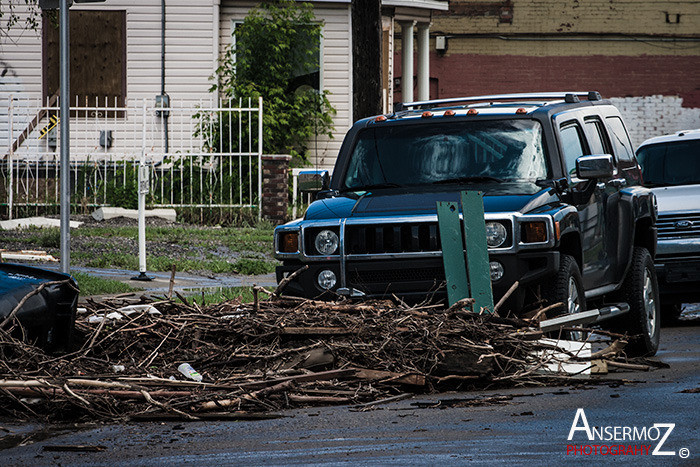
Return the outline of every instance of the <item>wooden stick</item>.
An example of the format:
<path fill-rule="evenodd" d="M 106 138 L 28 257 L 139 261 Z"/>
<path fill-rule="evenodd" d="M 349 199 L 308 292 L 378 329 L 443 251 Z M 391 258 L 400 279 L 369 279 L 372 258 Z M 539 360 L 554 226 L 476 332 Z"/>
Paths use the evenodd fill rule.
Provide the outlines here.
<path fill-rule="evenodd" d="M 274 296 L 275 295 L 279 296 L 284 289 L 291 281 L 309 268 L 309 265 L 306 265 L 289 274 L 286 278 L 282 279 L 277 287 L 274 292 Z"/>
<path fill-rule="evenodd" d="M 314 396 L 294 394 L 289 394 L 288 399 L 293 402 L 304 403 L 308 403 L 315 404 L 313 403 L 328 404 L 341 404 L 350 402 L 352 398 L 346 397 L 320 396 Z"/>
<path fill-rule="evenodd" d="M 622 369 L 626 369 L 640 371 L 647 371 L 651 370 L 651 366 L 625 363 L 613 361 L 614 360 L 603 360 L 606 361 L 608 366 L 617 367 Z"/>
<path fill-rule="evenodd" d="M 475 302 L 475 298 L 464 298 L 462 299 L 461 299 L 456 302 L 446 310 L 446 313 L 450 313 L 455 311 L 460 310 L 468 306 L 471 307 L 473 306 Z"/>
<path fill-rule="evenodd" d="M 540 317 L 544 315 L 546 316 L 546 313 L 552 310 L 565 306 L 566 305 L 562 302 L 558 302 L 558 303 L 553 304 L 539 310 L 536 315 L 535 315 L 531 318 L 530 319 L 531 322 L 539 322 Z"/>
<path fill-rule="evenodd" d="M 167 296 L 168 300 L 172 299 L 172 295 L 175 281 L 176 269 L 177 268 L 176 264 L 172 264 L 171 269 L 171 275 L 169 285 L 168 295 Z"/>
<path fill-rule="evenodd" d="M 173 412 L 189 420 L 198 420 L 198 418 L 194 416 L 174 408 L 168 406 L 153 399 L 150 393 L 145 390 L 140 391 L 146 401 L 163 409 L 169 412 Z"/>
<path fill-rule="evenodd" d="M 90 402 L 75 393 L 69 388 L 67 384 L 63 384 L 63 389 L 66 393 L 82 402 L 84 404 L 88 406 L 90 405 Z"/>
<path fill-rule="evenodd" d="M 413 395 L 409 393 L 403 393 L 398 395 L 378 400 L 360 404 L 353 406 L 356 408 L 366 407 L 398 401 L 412 397 Z"/>
<path fill-rule="evenodd" d="M 498 311 L 505 302 L 515 291 L 518 287 L 520 282 L 516 281 L 515 281 L 511 287 L 508 290 L 501 298 L 498 302 L 494 307 L 493 314 L 496 315 Z"/>
<path fill-rule="evenodd" d="M 163 338 L 159 344 L 148 357 L 139 364 L 138 367 L 140 367 L 144 366 L 144 363 L 147 367 L 151 362 L 151 361 L 157 357 L 157 352 L 169 337 L 174 329 L 170 329 L 166 336 Z"/>

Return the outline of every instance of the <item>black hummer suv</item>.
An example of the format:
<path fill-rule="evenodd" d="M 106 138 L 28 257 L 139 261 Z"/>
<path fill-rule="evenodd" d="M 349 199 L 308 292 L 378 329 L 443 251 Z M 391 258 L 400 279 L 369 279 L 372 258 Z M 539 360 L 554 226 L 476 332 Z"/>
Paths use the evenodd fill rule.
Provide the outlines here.
<path fill-rule="evenodd" d="M 436 211 L 436 201 L 457 201 L 463 189 L 483 192 L 490 271 L 495 300 L 504 294 L 517 279 L 518 290 L 509 300 L 509 308 L 516 313 L 547 303 L 565 302 L 570 313 L 615 303 L 628 312 L 614 319 L 614 327 L 639 336 L 630 345 L 638 353 L 655 354 L 659 342 L 658 289 L 653 261 L 656 245 L 656 212 L 654 195 L 641 185 L 641 173 L 619 111 L 596 92 L 495 95 L 398 104 L 392 114 L 359 120 L 346 135 L 331 178 L 302 218 L 278 227 L 275 232 L 275 254 L 284 264 L 276 269 L 278 281 L 307 265 L 288 285 L 285 292 L 307 297 L 335 295 L 421 299 L 445 296 L 443 265 Z"/>

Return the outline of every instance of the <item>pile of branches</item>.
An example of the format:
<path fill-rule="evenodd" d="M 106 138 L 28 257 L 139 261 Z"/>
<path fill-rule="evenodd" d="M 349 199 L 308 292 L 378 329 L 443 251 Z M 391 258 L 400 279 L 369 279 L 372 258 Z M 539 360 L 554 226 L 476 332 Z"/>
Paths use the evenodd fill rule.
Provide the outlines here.
<path fill-rule="evenodd" d="M 342 404 L 364 406 L 446 388 L 469 388 L 530 383 L 548 378 L 537 371 L 548 362 L 538 352 L 542 333 L 523 320 L 484 315 L 470 311 L 471 299 L 467 299 L 448 309 L 441 305 L 401 306 L 389 301 L 332 303 L 276 296 L 246 304 L 238 300 L 202 307 L 181 297 L 182 301 L 122 298 L 90 303 L 77 318 L 73 351 L 60 355 L 50 355 L 0 329 L 0 413 L 15 418 L 31 418 L 51 421 L 112 420 L 220 419 L 265 417 L 281 409 L 317 405 Z M 202 376 L 199 382 L 177 370 L 186 362 Z M 137 302 L 151 304 L 126 314 L 122 307 Z"/>

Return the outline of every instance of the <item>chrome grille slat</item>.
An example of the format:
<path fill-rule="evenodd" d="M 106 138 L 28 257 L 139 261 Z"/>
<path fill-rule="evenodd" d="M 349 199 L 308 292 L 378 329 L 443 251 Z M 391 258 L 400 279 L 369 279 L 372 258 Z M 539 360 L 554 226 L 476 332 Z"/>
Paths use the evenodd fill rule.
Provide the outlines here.
<path fill-rule="evenodd" d="M 421 223 L 362 225 L 347 225 L 348 254 L 356 254 L 409 253 L 440 251 L 439 235 L 436 223 Z"/>
<path fill-rule="evenodd" d="M 700 213 L 678 213 L 674 214 L 665 214 L 659 215 L 656 225 L 659 238 L 691 238 L 700 237 Z M 686 221 L 691 225 L 677 227 L 677 223 Z"/>

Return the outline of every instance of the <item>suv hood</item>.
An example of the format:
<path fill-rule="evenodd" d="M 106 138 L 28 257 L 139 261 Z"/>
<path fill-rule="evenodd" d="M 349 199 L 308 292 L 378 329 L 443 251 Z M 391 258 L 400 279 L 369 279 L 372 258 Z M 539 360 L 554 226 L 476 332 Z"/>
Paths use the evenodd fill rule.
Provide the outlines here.
<path fill-rule="evenodd" d="M 436 202 L 441 201 L 459 202 L 460 192 L 452 190 L 438 191 L 414 192 L 410 193 L 394 190 L 382 190 L 377 192 L 360 195 L 349 193 L 335 197 L 316 201 L 309 206 L 305 216 L 306 220 L 317 220 L 359 217 L 416 215 L 427 215 L 436 214 Z M 484 206 L 485 212 L 515 212 L 528 213 L 540 207 L 559 201 L 559 198 L 551 188 L 538 189 L 537 193 L 526 194 L 505 194 L 500 190 L 495 189 L 486 192 L 484 196 Z"/>
<path fill-rule="evenodd" d="M 700 185 L 685 185 L 679 186 L 658 187 L 652 188 L 652 192 L 656 195 L 659 213 L 684 212 L 700 212 Z"/>

